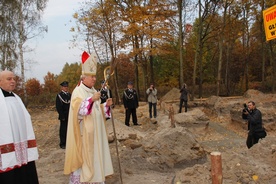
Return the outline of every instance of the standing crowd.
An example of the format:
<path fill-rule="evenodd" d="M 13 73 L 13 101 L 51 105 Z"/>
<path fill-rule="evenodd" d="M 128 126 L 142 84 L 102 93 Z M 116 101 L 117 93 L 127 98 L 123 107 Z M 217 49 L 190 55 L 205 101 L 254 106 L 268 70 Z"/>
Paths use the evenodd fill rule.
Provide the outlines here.
<path fill-rule="evenodd" d="M 105 80 L 101 82 L 101 88 L 97 90 L 94 87 L 96 83 L 97 57 L 84 52 L 82 56 L 82 74 L 80 77 L 80 81 L 71 94 L 68 89 L 69 85 L 69 81 L 64 81 L 60 84 L 61 90 L 56 96 L 56 108 L 60 122 L 59 135 L 59 147 L 65 150 L 64 174 L 70 175 L 69 184 L 79 184 L 83 182 L 94 184 L 104 184 L 106 176 L 114 174 L 105 126 L 106 120 L 111 119 L 112 93 Z M 38 158 L 38 152 L 34 133 L 30 116 L 22 101 L 13 91 L 16 85 L 15 76 L 13 72 L 9 71 L 2 71 L 0 74 L 0 85 L 1 91 L 0 96 L 1 108 L 0 112 L 3 119 L 1 122 L 0 147 L 0 181 L 4 184 L 34 184 L 39 183 L 35 163 Z M 125 125 L 130 127 L 130 116 L 134 126 L 141 126 L 138 122 L 136 110 L 139 106 L 138 96 L 137 92 L 133 87 L 133 82 L 129 81 L 126 88 L 123 93 L 122 98 L 123 104 L 125 108 Z M 149 118 L 157 118 L 157 90 L 153 83 L 146 91 L 149 110 Z M 185 90 L 181 89 L 182 94 Z M 184 99 L 185 104 L 188 101 Z M 187 111 L 185 105 L 185 112 Z"/>
<path fill-rule="evenodd" d="M 109 88 L 106 81 L 101 81 L 101 88 L 96 91 L 95 86 L 97 79 L 96 75 L 97 67 L 97 58 L 95 54 L 91 55 L 85 52 L 82 55 L 82 73 L 80 77 L 80 81 L 71 94 L 68 89 L 69 82 L 65 81 L 60 84 L 61 90 L 56 97 L 56 108 L 60 122 L 59 137 L 59 147 L 65 150 L 64 174 L 69 175 L 69 184 L 78 184 L 82 183 L 91 184 L 104 184 L 106 176 L 114 174 L 105 124 L 108 119 L 112 118 L 111 113 L 113 103 L 111 90 Z M 38 151 L 34 131 L 32 125 L 31 118 L 20 97 L 13 92 L 16 86 L 15 76 L 13 72 L 5 70 L 0 73 L 0 115 L 1 119 L 0 144 L 0 184 L 39 184 L 35 162 L 38 158 Z M 248 135 L 246 143 L 249 149 L 263 137 L 258 136 L 256 132 L 263 129 L 261 112 L 257 109 L 254 102 L 250 101 L 247 108 L 243 113 L 243 118 L 248 120 Z M 139 107 L 139 98 L 137 92 L 133 86 L 133 82 L 129 81 L 126 88 L 123 92 L 122 99 L 125 110 L 125 125 L 130 127 L 130 116 L 134 126 L 141 126 L 138 122 L 136 109 Z M 152 83 L 146 91 L 149 113 L 149 118 L 157 118 L 157 90 Z M 180 114 L 184 103 L 184 111 L 187 112 L 188 106 L 188 96 L 189 92 L 184 82 L 180 90 L 180 97 L 179 112 Z"/>

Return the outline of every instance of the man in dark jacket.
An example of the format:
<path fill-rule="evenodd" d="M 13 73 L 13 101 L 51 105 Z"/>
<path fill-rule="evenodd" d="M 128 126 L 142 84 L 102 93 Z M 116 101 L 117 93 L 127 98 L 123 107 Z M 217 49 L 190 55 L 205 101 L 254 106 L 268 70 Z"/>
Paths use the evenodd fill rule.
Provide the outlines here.
<path fill-rule="evenodd" d="M 66 143 L 66 139 L 68 122 L 68 118 L 70 103 L 71 95 L 68 91 L 68 83 L 67 81 L 63 81 L 60 85 L 61 87 L 61 91 L 56 97 L 56 109 L 59 115 L 58 118 L 60 121 L 60 128 L 59 132 L 60 142 L 60 148 L 65 149 Z"/>
<path fill-rule="evenodd" d="M 125 125 L 127 126 L 131 125 L 129 123 L 130 119 L 130 115 L 132 115 L 132 120 L 134 125 L 140 125 L 137 123 L 137 119 L 136 110 L 137 109 L 139 105 L 138 102 L 138 98 L 137 93 L 135 89 L 133 89 L 133 84 L 132 82 L 128 82 L 127 89 L 124 91 L 123 96 L 123 101 L 125 109 Z"/>
<path fill-rule="evenodd" d="M 180 114 L 182 110 L 182 106 L 184 102 L 185 112 L 187 112 L 187 107 L 188 97 L 188 93 L 189 93 L 187 89 L 187 84 L 186 86 L 185 82 L 180 90 L 181 95 L 180 96 L 180 103 L 179 108 L 179 112 Z"/>
<path fill-rule="evenodd" d="M 112 91 L 109 89 L 108 85 L 107 85 L 105 80 L 102 80 L 101 83 L 101 88 L 97 91 L 101 92 L 101 98 L 100 96 L 101 102 L 102 105 L 104 103 L 108 100 L 106 99 L 112 98 Z M 106 117 L 106 120 L 110 119 L 110 117 Z M 113 106 L 111 106 L 107 108 L 109 108 L 109 109 Z"/>
<path fill-rule="evenodd" d="M 259 139 L 258 134 L 257 136 L 256 132 L 263 129 L 262 120 L 262 115 L 260 111 L 260 110 L 257 109 L 255 105 L 255 102 L 251 101 L 249 101 L 247 106 L 248 107 L 243 110 L 243 119 L 247 119 L 248 121 L 248 135 L 246 143 L 248 149 L 251 148 L 254 144 L 258 143 Z"/>
<path fill-rule="evenodd" d="M 102 80 L 101 83 L 101 89 L 97 90 L 101 92 L 101 98 L 100 96 L 101 100 L 101 104 L 107 102 L 105 101 L 109 98 L 112 98 L 112 93 L 108 86 L 106 84 L 104 80 Z"/>

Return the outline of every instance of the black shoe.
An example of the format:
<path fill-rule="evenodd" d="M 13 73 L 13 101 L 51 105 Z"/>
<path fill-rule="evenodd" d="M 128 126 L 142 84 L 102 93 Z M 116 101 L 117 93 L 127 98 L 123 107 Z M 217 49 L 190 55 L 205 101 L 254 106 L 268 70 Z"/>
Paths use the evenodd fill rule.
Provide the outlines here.
<path fill-rule="evenodd" d="M 63 145 L 60 146 L 61 149 L 65 149 L 65 146 Z"/>
<path fill-rule="evenodd" d="M 125 124 L 127 126 L 131 126 L 129 124 Z"/>

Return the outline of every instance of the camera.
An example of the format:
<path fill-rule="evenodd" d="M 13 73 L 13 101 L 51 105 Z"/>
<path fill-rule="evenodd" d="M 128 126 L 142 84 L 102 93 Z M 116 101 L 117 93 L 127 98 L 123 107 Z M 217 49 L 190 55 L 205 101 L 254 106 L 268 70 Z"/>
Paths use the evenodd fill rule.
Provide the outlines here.
<path fill-rule="evenodd" d="M 248 112 L 248 108 L 246 103 L 243 104 L 244 107 L 243 112 Z"/>
<path fill-rule="evenodd" d="M 242 111 L 242 119 L 247 120 L 248 113 L 245 112 L 249 112 L 248 108 L 246 103 L 243 104 L 244 107 Z"/>

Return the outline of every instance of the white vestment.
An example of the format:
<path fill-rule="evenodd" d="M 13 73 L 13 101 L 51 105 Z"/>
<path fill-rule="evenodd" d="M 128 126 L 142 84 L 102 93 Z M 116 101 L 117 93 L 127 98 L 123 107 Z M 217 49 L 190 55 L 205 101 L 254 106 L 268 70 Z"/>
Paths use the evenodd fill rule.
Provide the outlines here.
<path fill-rule="evenodd" d="M 28 163 L 28 162 L 33 161 L 38 159 L 38 152 L 30 115 L 26 109 L 21 99 L 14 93 L 15 97 L 5 97 L 0 89 L 0 118 L 1 116 L 0 125 L 0 172 L 5 172 Z"/>
<path fill-rule="evenodd" d="M 113 174 L 113 169 L 105 125 L 103 111 L 101 107 L 100 101 L 92 102 L 91 98 L 96 91 L 94 88 L 90 89 L 81 83 L 80 85 L 75 88 L 72 94 L 69 114 L 65 160 L 64 173 L 67 174 L 71 174 L 70 183 L 77 183 L 76 179 L 80 178 L 80 182 L 89 183 L 104 182 L 106 176 Z"/>

